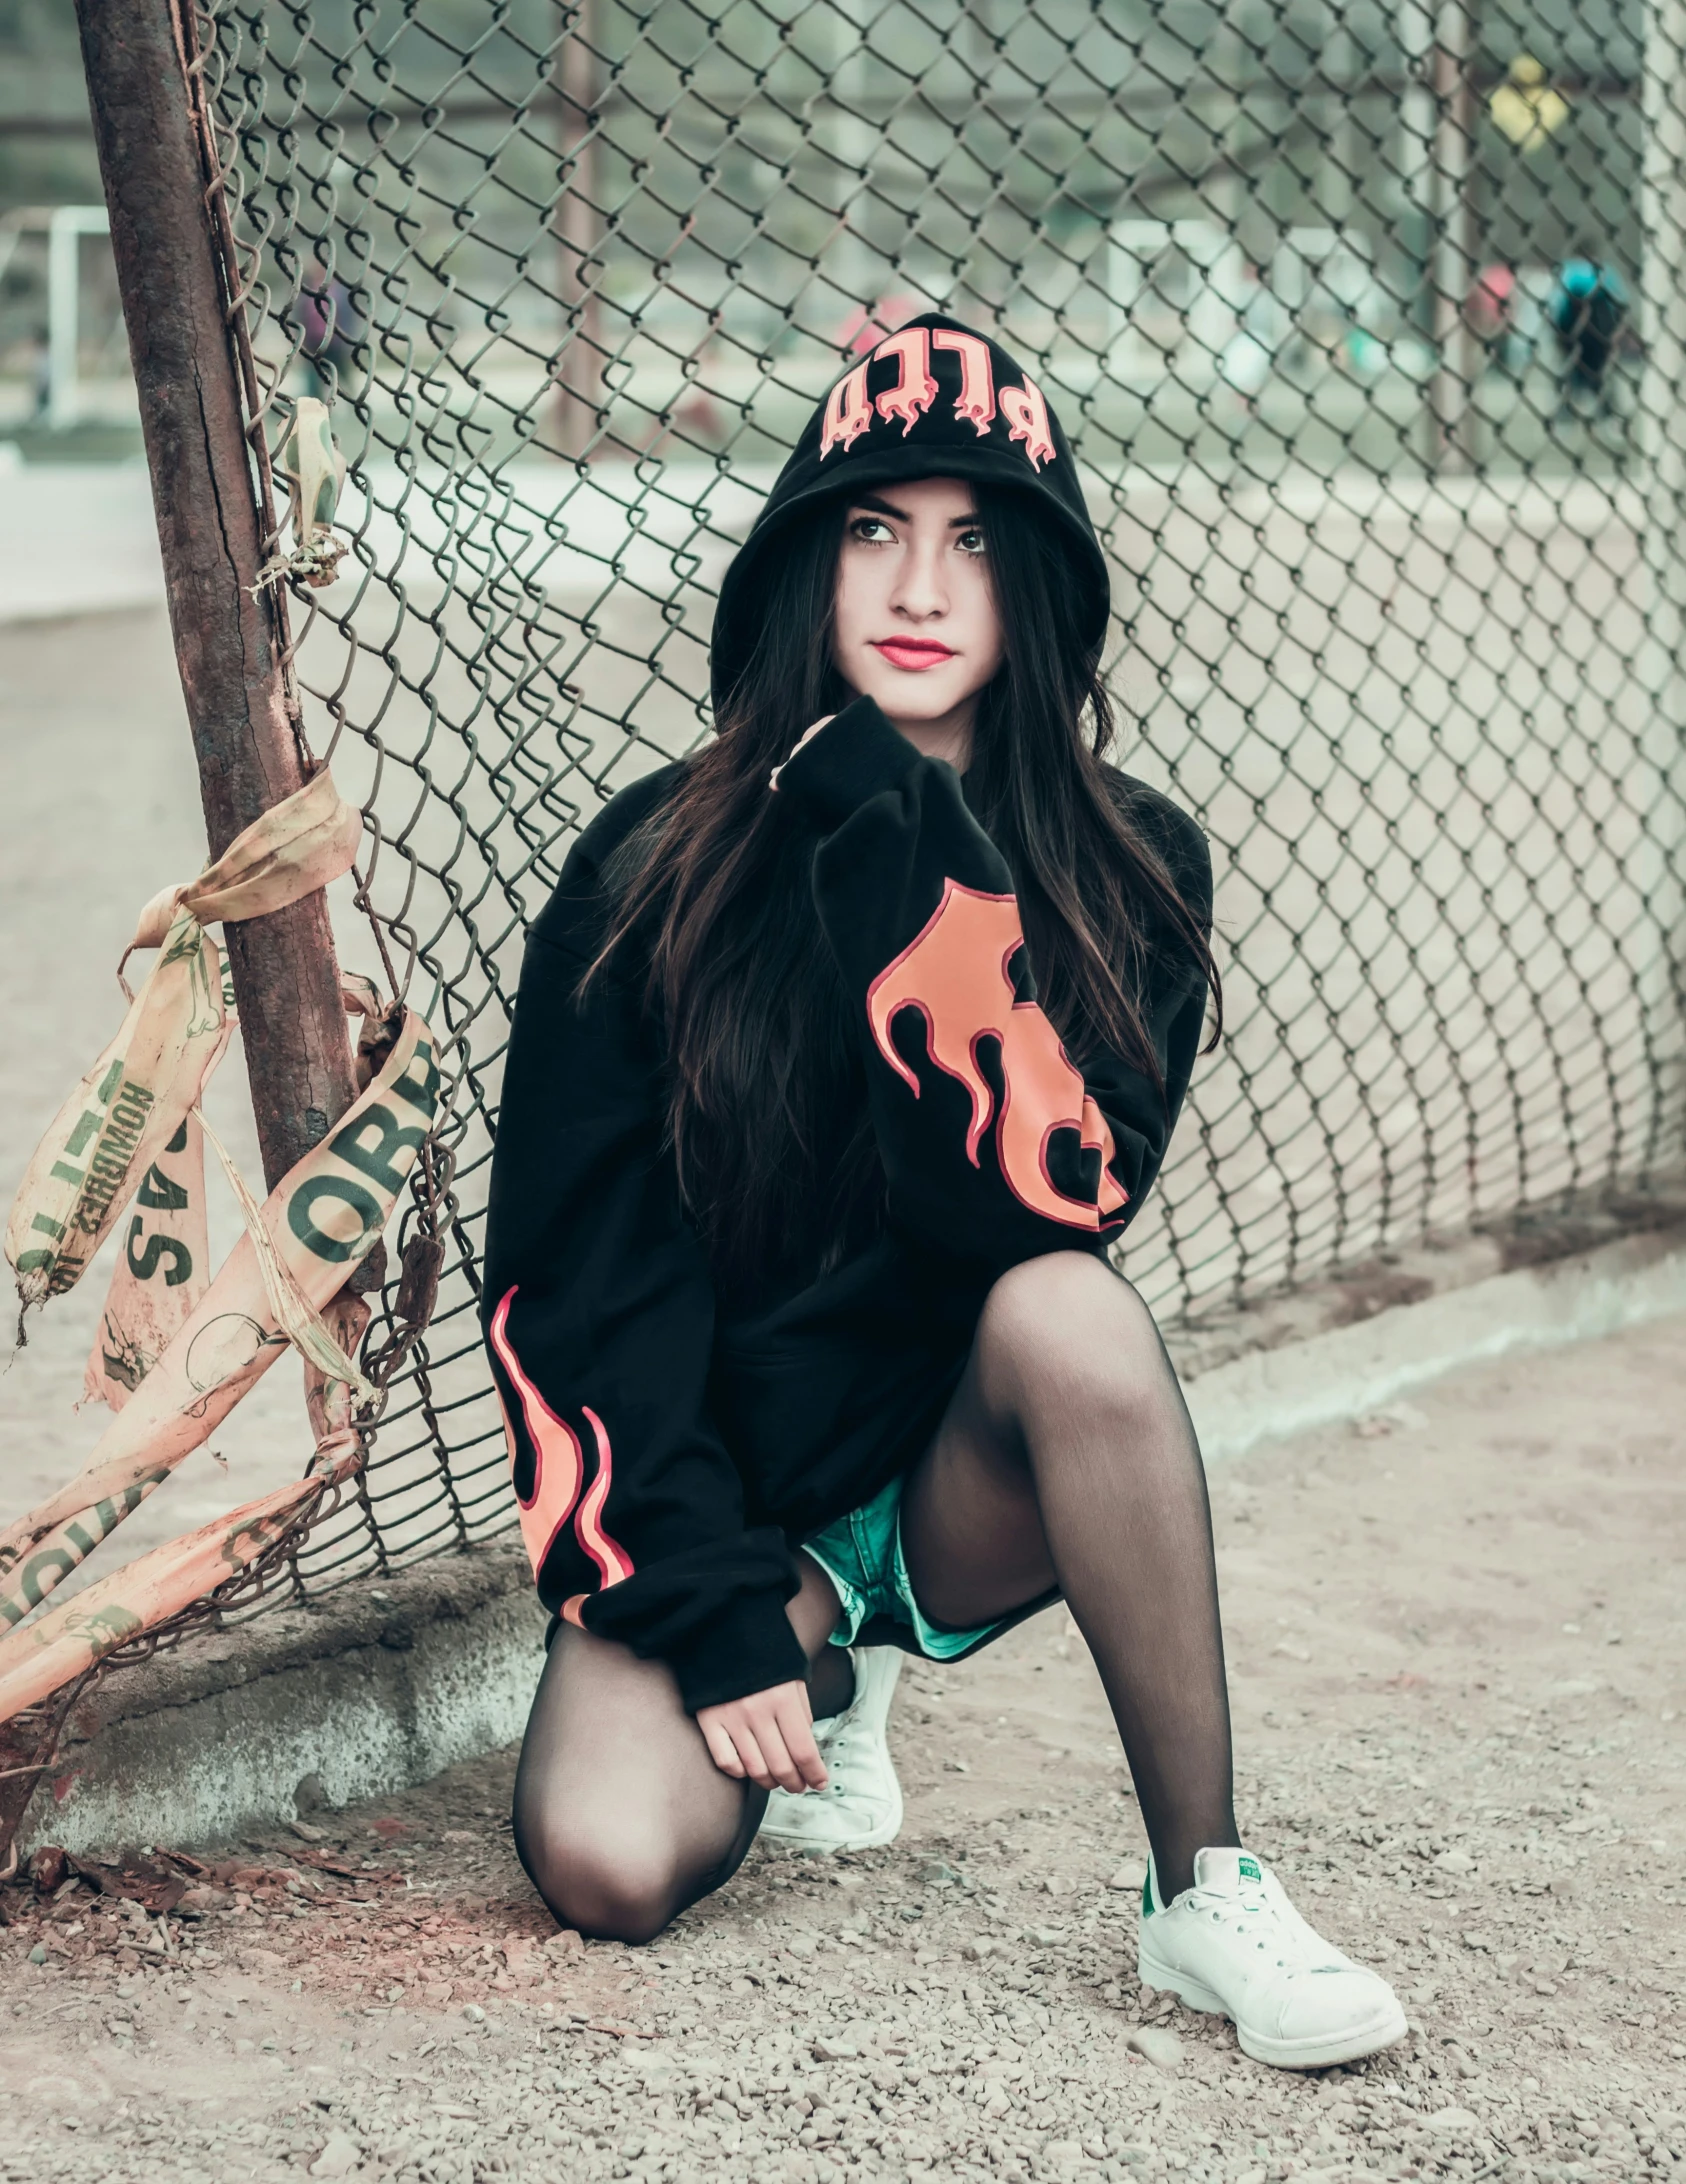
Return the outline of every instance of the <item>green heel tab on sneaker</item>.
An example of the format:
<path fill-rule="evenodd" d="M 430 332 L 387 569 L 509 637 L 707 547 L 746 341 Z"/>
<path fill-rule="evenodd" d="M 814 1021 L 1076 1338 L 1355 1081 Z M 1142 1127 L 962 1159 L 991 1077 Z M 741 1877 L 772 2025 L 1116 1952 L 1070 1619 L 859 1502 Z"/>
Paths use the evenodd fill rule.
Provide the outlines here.
<path fill-rule="evenodd" d="M 1196 1857 L 1196 1885 L 1222 1885 L 1220 1876 L 1211 1872 L 1204 1861 L 1234 1858 L 1234 1878 L 1240 1882 L 1262 1885 L 1264 1874 L 1261 1862 L 1252 1855 L 1238 1849 L 1213 1851 L 1203 1850 Z M 1150 1857 L 1144 1877 L 1141 1908 L 1144 1920 L 1168 1908 L 1158 1897 L 1154 1863 Z"/>

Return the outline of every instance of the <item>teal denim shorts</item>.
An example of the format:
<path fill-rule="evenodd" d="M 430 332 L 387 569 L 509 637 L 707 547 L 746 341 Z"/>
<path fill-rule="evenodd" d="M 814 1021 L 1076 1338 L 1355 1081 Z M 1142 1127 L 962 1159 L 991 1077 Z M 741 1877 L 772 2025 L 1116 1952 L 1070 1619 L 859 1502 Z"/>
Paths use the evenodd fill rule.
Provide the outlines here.
<path fill-rule="evenodd" d="M 804 1542 L 804 1551 L 825 1569 L 838 1594 L 842 1612 L 830 1642 L 845 1647 L 860 1641 L 898 1644 L 938 1661 L 955 1660 L 981 1646 L 1019 1616 L 965 1630 L 951 1630 L 931 1624 L 921 1612 L 913 1594 L 902 1551 L 900 1520 L 903 1479 L 897 1476 L 869 1502 L 833 1522 Z"/>

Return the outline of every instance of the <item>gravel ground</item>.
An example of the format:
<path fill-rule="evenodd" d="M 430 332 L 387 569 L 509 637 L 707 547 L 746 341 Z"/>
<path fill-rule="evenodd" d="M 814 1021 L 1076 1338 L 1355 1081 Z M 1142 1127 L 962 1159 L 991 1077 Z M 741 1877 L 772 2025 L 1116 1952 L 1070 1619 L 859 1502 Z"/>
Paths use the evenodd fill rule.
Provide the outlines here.
<path fill-rule="evenodd" d="M 1146 1995 L 1131 1968 L 1142 1838 L 1084 1647 L 1058 1609 L 961 1668 L 909 1667 L 892 1728 L 909 1795 L 905 1835 L 888 1850 L 826 1861 L 757 1852 L 731 1886 L 642 1952 L 552 1932 L 509 1848 L 510 1752 L 375 1808 L 309 1815 L 278 1837 L 7 1888 L 0 1948 L 0 2176 L 87 2180 L 362 2176 L 418 2184 L 490 2179 L 1065 2180 L 1162 2176 L 1252 2184 L 1291 2177 L 1617 2180 L 1686 2174 L 1686 1893 L 1680 1820 L 1686 1327 L 1676 1322 L 1557 1355 L 1460 1374 L 1394 1412 L 1226 1465 L 1214 1478 L 1247 1834 L 1322 1928 L 1396 1981 L 1414 2023 L 1410 2041 L 1357 2068 L 1289 2077 L 1242 2058 L 1227 2028 Z"/>

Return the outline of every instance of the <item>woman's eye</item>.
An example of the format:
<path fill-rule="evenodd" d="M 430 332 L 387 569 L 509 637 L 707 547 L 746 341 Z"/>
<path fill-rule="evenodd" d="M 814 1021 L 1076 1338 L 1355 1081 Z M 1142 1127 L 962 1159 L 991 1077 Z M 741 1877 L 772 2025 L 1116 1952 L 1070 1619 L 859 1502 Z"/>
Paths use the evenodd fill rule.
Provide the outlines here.
<path fill-rule="evenodd" d="M 981 527 L 975 527 L 959 533 L 956 542 L 959 550 L 969 555 L 983 555 L 986 551 L 985 537 Z"/>
<path fill-rule="evenodd" d="M 862 516 L 854 520 L 850 527 L 851 535 L 864 543 L 877 544 L 893 542 L 894 534 L 883 520 L 873 516 Z"/>

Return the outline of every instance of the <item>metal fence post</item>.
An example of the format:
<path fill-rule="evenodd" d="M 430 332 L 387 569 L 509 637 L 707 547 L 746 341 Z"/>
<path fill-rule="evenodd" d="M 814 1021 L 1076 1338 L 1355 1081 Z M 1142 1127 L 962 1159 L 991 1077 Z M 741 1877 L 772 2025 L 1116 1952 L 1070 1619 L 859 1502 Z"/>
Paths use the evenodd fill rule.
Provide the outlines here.
<path fill-rule="evenodd" d="M 1686 82 L 1686 0 L 1652 0 L 1645 13 L 1642 198 L 1644 244 L 1641 307 L 1645 361 L 1640 400 L 1640 426 L 1646 499 L 1646 545 L 1653 588 L 1651 635 L 1661 650 L 1663 682 L 1658 698 L 1677 731 L 1686 721 L 1681 686 L 1686 628 L 1686 337 Z"/>
<path fill-rule="evenodd" d="M 1473 42 L 1470 12 L 1457 0 L 1443 0 L 1437 11 L 1431 67 L 1435 117 L 1434 151 L 1435 225 L 1432 246 L 1432 329 L 1436 362 L 1431 391 L 1436 456 L 1443 472 L 1469 469 L 1474 453 L 1469 427 L 1474 421 L 1474 363 L 1466 303 L 1475 268 L 1471 240 L 1473 228 L 1469 198 L 1475 123 L 1468 73 Z"/>
<path fill-rule="evenodd" d="M 1686 0 L 1651 0 L 1646 9 L 1642 96 L 1644 130 L 1641 203 L 1643 230 L 1641 321 L 1645 360 L 1640 389 L 1638 428 L 1642 454 L 1644 554 L 1649 581 L 1647 631 L 1654 662 L 1656 722 L 1648 743 L 1667 793 L 1655 799 L 1653 825 L 1643 869 L 1634 878 L 1657 909 L 1660 925 L 1679 922 L 1686 885 L 1681 859 L 1686 833 Z M 1641 991 L 1648 1014 L 1677 1028 L 1686 1004 L 1677 950 L 1663 942 L 1641 976 Z"/>
<path fill-rule="evenodd" d="M 169 0 L 76 0 L 89 98 L 136 381 L 179 673 L 195 747 L 211 853 L 306 780 L 306 760 L 286 702 L 273 609 L 250 592 L 260 564 L 260 526 L 221 271 L 209 213 L 196 124 Z M 266 1179 L 272 1188 L 355 1097 L 352 1063 L 326 900 L 320 891 L 289 909 L 224 928 Z"/>
<path fill-rule="evenodd" d="M 561 99 L 560 190 L 554 213 L 554 229 L 559 245 L 559 286 L 565 316 L 558 364 L 559 442 L 563 453 L 577 458 L 593 448 L 601 430 L 603 348 L 598 284 L 602 269 L 592 258 L 601 241 L 597 139 L 601 68 L 598 58 L 596 9 L 593 0 L 576 0 L 570 9 L 554 78 Z"/>

